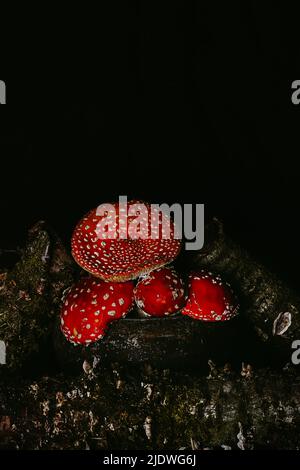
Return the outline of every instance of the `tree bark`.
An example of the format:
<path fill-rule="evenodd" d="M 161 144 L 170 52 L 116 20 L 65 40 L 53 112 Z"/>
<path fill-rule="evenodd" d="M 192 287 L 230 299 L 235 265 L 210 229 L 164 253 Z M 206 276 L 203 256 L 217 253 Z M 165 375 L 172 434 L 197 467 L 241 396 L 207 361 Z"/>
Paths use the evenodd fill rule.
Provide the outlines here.
<path fill-rule="evenodd" d="M 48 342 L 51 336 L 53 322 L 57 316 L 63 291 L 74 282 L 75 265 L 69 256 L 55 233 L 43 222 L 39 222 L 29 231 L 28 240 L 20 258 L 13 268 L 7 272 L 3 272 L 0 279 L 0 339 L 6 344 L 6 363 L 4 367 L 13 372 L 27 367 L 32 368 L 32 360 L 49 347 Z"/>
<path fill-rule="evenodd" d="M 300 379 L 291 372 L 275 373 L 265 368 L 253 373 L 250 368 L 244 368 L 242 374 L 212 370 L 210 378 L 182 375 L 176 376 L 168 370 L 161 371 L 151 370 L 134 377 L 128 375 L 117 369 L 103 371 L 102 378 L 95 380 L 90 373 L 81 379 L 69 380 L 63 377 L 42 378 L 34 382 L 26 382 L 19 384 L 1 383 L 0 389 L 1 403 L 0 440 L 2 448 L 35 449 L 151 449 L 155 450 L 196 449 L 299 449 L 300 399 Z"/>

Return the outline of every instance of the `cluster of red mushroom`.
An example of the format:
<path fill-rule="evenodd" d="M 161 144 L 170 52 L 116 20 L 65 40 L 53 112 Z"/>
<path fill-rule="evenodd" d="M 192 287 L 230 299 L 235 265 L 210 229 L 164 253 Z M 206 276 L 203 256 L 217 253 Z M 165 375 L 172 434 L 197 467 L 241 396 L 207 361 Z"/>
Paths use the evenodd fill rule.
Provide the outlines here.
<path fill-rule="evenodd" d="M 169 239 L 160 231 L 154 239 L 145 237 L 123 238 L 121 234 L 122 226 L 120 213 L 114 222 L 114 238 L 103 232 L 99 237 L 99 224 L 104 216 L 97 213 L 97 208 L 87 214 L 76 226 L 72 239 L 72 253 L 75 260 L 84 270 L 89 272 L 89 276 L 83 278 L 69 290 L 64 299 L 61 314 L 61 329 L 66 338 L 74 344 L 82 344 L 87 345 L 103 338 L 110 323 L 126 316 L 132 309 L 134 305 L 147 316 L 163 317 L 179 313 L 198 320 L 212 322 L 229 320 L 237 315 L 239 307 L 231 287 L 218 276 L 204 271 L 190 273 L 186 291 L 183 280 L 173 267 L 168 266 L 179 254 L 182 242 L 174 236 L 174 225 L 170 219 Z M 118 214 L 118 203 L 114 203 L 115 214 Z M 110 214 L 106 212 L 105 217 L 109 218 Z"/>

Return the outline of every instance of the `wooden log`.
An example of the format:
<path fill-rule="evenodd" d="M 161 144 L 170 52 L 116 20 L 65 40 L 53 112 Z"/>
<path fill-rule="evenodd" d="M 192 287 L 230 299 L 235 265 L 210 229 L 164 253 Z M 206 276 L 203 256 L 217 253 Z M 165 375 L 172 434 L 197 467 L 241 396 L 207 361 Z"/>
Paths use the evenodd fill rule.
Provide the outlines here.
<path fill-rule="evenodd" d="M 181 315 L 172 317 L 164 318 L 127 318 L 119 320 L 111 325 L 104 339 L 88 346 L 75 346 L 67 341 L 60 331 L 59 325 L 55 326 L 54 339 L 54 345 L 58 361 L 64 371 L 75 373 L 81 371 L 84 361 L 106 363 L 119 362 L 131 365 L 147 362 L 153 364 L 157 367 L 190 368 L 194 368 L 198 371 L 206 372 L 208 361 L 212 360 L 220 365 L 228 362 L 240 364 L 242 359 L 250 356 L 247 350 L 251 338 L 256 341 L 239 318 L 222 324 L 210 324 L 193 320 Z"/>
<path fill-rule="evenodd" d="M 1 406 L 0 431 L 0 447 L 17 449 L 142 449 L 151 450 L 205 449 L 299 449 L 300 401 L 300 378 L 291 372 L 277 372 L 267 369 L 261 369 L 255 372 L 245 367 L 240 374 L 233 374 L 227 370 L 222 372 L 213 369 L 209 378 L 181 374 L 177 376 L 166 370 L 155 370 L 132 377 L 117 369 L 103 371 L 101 379 L 94 380 L 89 373 L 83 378 L 72 380 L 61 376 L 45 377 L 33 382 L 12 383 L 3 380 L 0 385 Z"/>

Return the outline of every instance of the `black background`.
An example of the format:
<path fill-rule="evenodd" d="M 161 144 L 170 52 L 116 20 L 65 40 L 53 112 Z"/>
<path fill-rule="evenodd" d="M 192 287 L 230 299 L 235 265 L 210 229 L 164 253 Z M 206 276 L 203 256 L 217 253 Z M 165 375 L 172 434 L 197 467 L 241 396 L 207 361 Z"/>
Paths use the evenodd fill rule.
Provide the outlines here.
<path fill-rule="evenodd" d="M 39 44 L 41 36 L 35 36 L 30 47 L 19 40 L 9 61 L 3 61 L 0 79 L 6 80 L 8 105 L 0 107 L 1 196 L 0 201 L 1 224 L 0 247 L 14 247 L 23 243 L 29 226 L 39 219 L 46 219 L 68 244 L 74 223 L 89 209 L 123 194 L 153 202 L 206 203 L 206 218 L 216 215 L 223 219 L 230 234 L 293 285 L 299 287 L 298 269 L 300 258 L 298 222 L 299 186 L 298 168 L 300 107 L 291 103 L 291 82 L 300 78 L 297 74 L 298 50 L 294 34 L 298 29 L 296 11 L 267 2 L 212 3 L 176 2 L 155 5 L 151 2 L 126 2 L 109 17 L 98 10 L 95 27 L 88 23 L 65 36 L 64 41 L 55 41 L 56 27 L 52 29 L 48 44 Z"/>

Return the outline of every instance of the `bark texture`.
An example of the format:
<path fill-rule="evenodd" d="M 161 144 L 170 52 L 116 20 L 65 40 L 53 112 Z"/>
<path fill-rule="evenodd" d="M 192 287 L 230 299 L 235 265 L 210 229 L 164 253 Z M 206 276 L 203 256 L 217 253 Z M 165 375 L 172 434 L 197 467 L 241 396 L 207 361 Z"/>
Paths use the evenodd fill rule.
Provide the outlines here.
<path fill-rule="evenodd" d="M 53 322 L 57 315 L 63 291 L 73 283 L 74 277 L 74 263 L 67 254 L 62 244 L 56 235 L 44 222 L 39 222 L 29 232 L 27 244 L 23 251 L 19 260 L 12 269 L 1 274 L 0 299 L 0 339 L 6 344 L 6 363 L 5 368 L 14 371 L 27 366 L 32 367 L 31 359 L 47 347 L 47 342 L 51 336 Z"/>
<path fill-rule="evenodd" d="M 128 376 L 117 369 L 103 371 L 103 376 L 95 380 L 91 373 L 80 379 L 67 380 L 61 376 L 49 378 L 45 377 L 33 382 L 24 382 L 18 385 L 1 382 L 0 390 L 1 402 L 0 441 L 1 448 L 32 449 L 167 449 L 263 449 L 267 448 L 284 449 L 299 449 L 300 401 L 300 379 L 291 372 L 276 373 L 263 369 L 254 373 L 248 368 L 244 368 L 241 374 L 233 374 L 227 371 L 220 373 L 213 369 L 210 377 L 175 376 L 168 370 L 161 371 L 153 370 L 144 374 Z"/>

